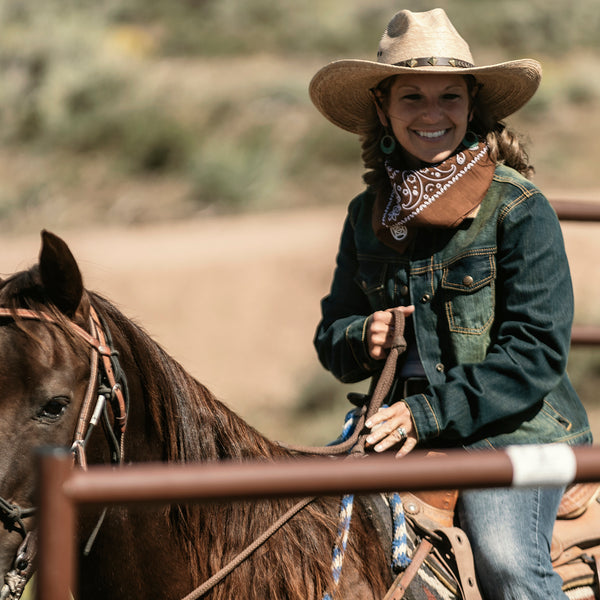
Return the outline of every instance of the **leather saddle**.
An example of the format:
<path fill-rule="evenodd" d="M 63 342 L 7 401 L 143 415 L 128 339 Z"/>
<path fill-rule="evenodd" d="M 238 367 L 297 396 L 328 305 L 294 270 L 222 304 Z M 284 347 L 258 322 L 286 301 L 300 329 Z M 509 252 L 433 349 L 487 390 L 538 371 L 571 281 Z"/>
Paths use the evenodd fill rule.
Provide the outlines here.
<path fill-rule="evenodd" d="M 410 586 L 410 598 L 452 598 L 464 600 L 481 600 L 475 576 L 473 557 L 467 537 L 455 522 L 454 508 L 458 497 L 458 489 L 434 492 L 400 493 L 407 526 L 410 565 L 398 574 L 384 600 L 398 600 L 404 597 Z M 600 483 L 574 484 L 567 488 L 560 505 L 553 533 L 551 555 L 555 570 L 563 579 L 563 589 L 584 600 L 600 600 Z M 388 500 L 384 493 L 360 497 L 383 543 L 392 551 L 392 516 Z"/>

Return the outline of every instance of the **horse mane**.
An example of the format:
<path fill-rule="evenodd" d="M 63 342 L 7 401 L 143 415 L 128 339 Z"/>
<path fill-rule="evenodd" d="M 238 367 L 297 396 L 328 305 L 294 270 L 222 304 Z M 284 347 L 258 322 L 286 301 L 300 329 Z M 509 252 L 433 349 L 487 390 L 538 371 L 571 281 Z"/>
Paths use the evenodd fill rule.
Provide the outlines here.
<path fill-rule="evenodd" d="M 193 377 L 139 326 L 124 316 L 109 301 L 91 292 L 92 303 L 111 328 L 122 333 L 128 342 L 146 389 L 148 406 L 154 426 L 162 438 L 166 461 L 183 462 L 291 458 L 295 455 L 264 436 L 223 404 L 202 384 Z M 215 589 L 211 598 L 225 600 L 238 596 L 243 588 L 247 596 L 286 600 L 305 600 L 309 598 L 322 598 L 331 585 L 331 553 L 338 529 L 339 498 L 320 498 L 304 509 L 271 539 L 264 549 L 255 552 L 252 563 L 245 561 Z M 200 568 L 192 574 L 198 583 L 217 572 L 289 509 L 299 499 L 282 499 L 224 504 L 172 506 L 168 517 L 187 543 L 189 554 L 197 558 L 189 564 L 202 564 L 200 549 L 210 548 L 208 571 Z M 370 541 L 355 534 L 350 536 L 347 553 L 358 556 Z M 367 574 L 367 566 L 360 576 L 369 579 L 373 574 Z M 250 593 L 249 586 L 254 586 L 254 593 Z M 278 562 L 274 570 L 274 556 Z"/>
<path fill-rule="evenodd" d="M 152 422 L 163 444 L 164 452 L 163 460 L 171 462 L 192 462 L 263 457 L 268 458 L 279 457 L 290 454 L 274 442 L 270 441 L 223 404 L 201 383 L 190 374 L 137 324 L 125 316 L 112 304 L 97 293 L 90 292 L 92 304 L 113 331 L 120 331 L 127 342 L 145 387 L 147 407 L 152 417 Z M 198 435 L 211 431 L 215 435 Z"/>
<path fill-rule="evenodd" d="M 144 402 L 149 418 L 149 424 L 162 446 L 162 460 L 170 462 L 205 462 L 225 460 L 292 458 L 293 454 L 261 434 L 222 403 L 202 384 L 190 374 L 137 324 L 123 315 L 117 307 L 98 293 L 85 291 L 83 301 L 92 304 L 113 335 L 131 356 L 143 386 Z M 331 587 L 331 551 L 337 534 L 339 498 L 319 498 L 299 513 L 248 560 L 241 564 L 210 593 L 212 600 L 228 600 L 239 595 L 241 590 L 249 597 L 289 600 L 320 599 Z M 197 585 L 218 571 L 288 510 L 296 499 L 282 499 L 249 502 L 173 505 L 165 512 L 168 523 L 184 545 L 192 579 Z M 70 332 L 68 318 L 47 301 L 36 266 L 0 281 L 0 297 L 4 306 L 25 308 L 50 313 L 55 320 L 50 327 L 57 326 L 69 336 L 73 346 L 82 342 Z M 346 556 L 353 561 L 359 580 L 373 582 L 375 595 L 381 595 L 384 583 L 380 565 L 387 561 L 370 536 L 375 532 L 360 510 L 353 521 L 363 525 L 351 529 Z M 372 560 L 366 561 L 359 558 L 369 546 Z"/>

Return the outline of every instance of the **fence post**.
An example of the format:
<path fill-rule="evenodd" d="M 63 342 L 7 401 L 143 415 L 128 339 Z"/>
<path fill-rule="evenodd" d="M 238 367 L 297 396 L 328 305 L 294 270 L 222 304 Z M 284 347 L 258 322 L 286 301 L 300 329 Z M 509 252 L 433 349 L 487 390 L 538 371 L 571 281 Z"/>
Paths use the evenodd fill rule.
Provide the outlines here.
<path fill-rule="evenodd" d="M 66 449 L 47 448 L 40 451 L 38 455 L 38 504 L 39 508 L 38 517 L 38 555 L 36 600 L 69 600 L 71 591 L 74 587 L 75 559 L 74 543 L 75 529 L 75 506 L 63 491 L 63 486 L 72 471 L 72 454 Z"/>

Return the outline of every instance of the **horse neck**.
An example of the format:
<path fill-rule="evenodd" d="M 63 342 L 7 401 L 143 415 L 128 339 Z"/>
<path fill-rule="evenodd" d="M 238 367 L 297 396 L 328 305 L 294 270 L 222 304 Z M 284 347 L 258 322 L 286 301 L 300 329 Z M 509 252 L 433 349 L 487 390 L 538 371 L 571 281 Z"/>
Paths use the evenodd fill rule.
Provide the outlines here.
<path fill-rule="evenodd" d="M 130 404 L 128 431 L 126 435 L 126 443 L 130 448 L 130 460 L 163 460 L 181 462 L 196 462 L 226 459 L 240 459 L 284 456 L 290 454 L 261 434 L 218 400 L 209 390 L 189 373 L 141 328 L 126 318 L 104 299 L 94 298 L 94 303 L 101 303 L 104 318 L 112 332 L 127 378 L 130 391 Z"/>

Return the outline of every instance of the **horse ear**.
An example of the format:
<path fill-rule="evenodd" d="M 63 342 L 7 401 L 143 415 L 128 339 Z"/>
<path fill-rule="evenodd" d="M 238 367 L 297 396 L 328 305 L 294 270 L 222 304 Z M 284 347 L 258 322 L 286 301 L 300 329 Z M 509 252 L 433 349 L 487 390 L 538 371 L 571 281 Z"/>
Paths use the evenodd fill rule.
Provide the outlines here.
<path fill-rule="evenodd" d="M 41 234 L 42 244 L 39 259 L 39 267 L 42 283 L 50 299 L 62 313 L 71 318 L 74 316 L 81 302 L 84 290 L 82 277 L 76 261 L 67 245 L 62 239 L 44 229 Z"/>

